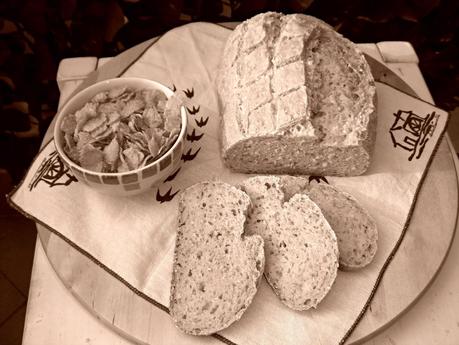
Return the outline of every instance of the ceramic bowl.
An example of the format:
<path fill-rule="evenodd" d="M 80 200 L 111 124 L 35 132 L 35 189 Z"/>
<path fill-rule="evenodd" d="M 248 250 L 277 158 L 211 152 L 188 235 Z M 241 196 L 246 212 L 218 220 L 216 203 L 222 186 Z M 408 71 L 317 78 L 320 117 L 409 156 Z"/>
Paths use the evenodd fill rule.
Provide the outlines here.
<path fill-rule="evenodd" d="M 162 84 L 151 80 L 140 78 L 116 78 L 97 83 L 83 90 L 70 99 L 64 106 L 57 116 L 56 123 L 54 129 L 54 140 L 57 152 L 62 160 L 67 165 L 78 180 L 80 182 L 95 190 L 105 194 L 128 196 L 142 193 L 147 191 L 159 184 L 177 169 L 180 164 L 185 142 L 185 138 L 187 131 L 187 115 L 184 107 L 181 108 L 181 127 L 179 135 L 177 139 L 169 150 L 158 159 L 143 167 L 123 173 L 102 173 L 89 170 L 83 168 L 69 158 L 64 151 L 64 134 L 60 129 L 62 120 L 67 114 L 75 112 L 80 109 L 98 93 L 125 86 L 135 90 L 146 89 L 157 89 L 161 91 L 169 98 L 174 92 Z"/>

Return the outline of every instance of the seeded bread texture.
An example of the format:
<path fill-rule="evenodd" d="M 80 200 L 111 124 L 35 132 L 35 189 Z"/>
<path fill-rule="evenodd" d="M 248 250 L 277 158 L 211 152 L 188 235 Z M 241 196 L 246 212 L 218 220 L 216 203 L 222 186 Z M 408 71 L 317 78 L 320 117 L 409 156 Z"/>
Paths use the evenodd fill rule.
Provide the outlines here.
<path fill-rule="evenodd" d="M 268 282 L 283 303 L 294 310 L 306 310 L 312 307 L 316 307 L 329 291 L 337 275 L 338 261 L 338 248 L 335 235 L 317 205 L 304 194 L 298 194 L 285 202 L 279 178 L 274 176 L 256 176 L 243 182 L 241 188 L 250 196 L 253 206 L 249 214 L 247 226 L 247 233 L 260 235 L 264 240 L 266 262 L 264 274 Z"/>
<path fill-rule="evenodd" d="M 199 335 L 208 335 L 223 329 L 239 319 L 250 304 L 257 290 L 257 286 L 264 269 L 264 256 L 263 241 L 260 236 L 243 236 L 246 215 L 250 206 L 250 199 L 243 191 L 222 182 L 202 182 L 188 188 L 180 195 L 179 206 L 179 222 L 175 247 L 173 273 L 171 286 L 170 313 L 177 327 L 188 334 Z"/>
<path fill-rule="evenodd" d="M 256 16 L 238 25 L 229 37 L 225 46 L 216 84 L 222 111 L 222 150 L 224 163 L 234 171 L 250 173 L 299 174 L 337 176 L 359 175 L 365 172 L 370 164 L 375 139 L 376 123 L 375 103 L 376 91 L 374 81 L 366 60 L 355 44 L 344 38 L 321 20 L 301 14 L 285 15 L 279 13 L 267 12 Z"/>
<path fill-rule="evenodd" d="M 378 232 L 376 223 L 370 215 L 359 203 L 353 196 L 331 185 L 324 183 L 319 183 L 309 184 L 307 179 L 301 177 L 283 176 L 281 179 L 282 188 L 287 198 L 292 196 L 297 193 L 306 193 L 312 201 L 318 205 L 336 235 L 338 241 L 340 269 L 350 270 L 362 268 L 369 264 L 373 259 L 377 250 Z"/>

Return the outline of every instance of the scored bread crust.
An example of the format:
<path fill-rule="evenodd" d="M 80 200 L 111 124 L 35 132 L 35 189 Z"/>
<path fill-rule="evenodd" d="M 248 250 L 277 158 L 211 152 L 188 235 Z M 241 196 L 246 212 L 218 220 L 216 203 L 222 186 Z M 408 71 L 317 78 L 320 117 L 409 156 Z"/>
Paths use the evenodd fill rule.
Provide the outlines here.
<path fill-rule="evenodd" d="M 264 274 L 268 282 L 283 303 L 294 310 L 306 310 L 312 307 L 316 307 L 329 291 L 337 275 L 338 263 L 338 247 L 336 237 L 317 205 L 304 194 L 296 194 L 290 200 L 285 201 L 279 177 L 271 176 L 256 176 L 243 182 L 241 188 L 250 196 L 253 206 L 248 216 L 247 230 L 248 234 L 257 234 L 264 238 L 266 263 Z"/>
<path fill-rule="evenodd" d="M 239 189 L 222 182 L 201 182 L 190 187 L 181 193 L 179 201 L 179 221 L 175 248 L 170 300 L 170 314 L 176 326 L 186 333 L 196 335 L 207 335 L 220 331 L 239 319 L 251 303 L 263 272 L 265 260 L 264 256 L 263 241 L 260 236 L 243 236 L 247 213 L 251 203 L 249 197 Z"/>
<path fill-rule="evenodd" d="M 298 193 L 306 193 L 312 201 L 318 205 L 337 237 L 338 241 L 340 269 L 347 270 L 353 270 L 365 267 L 372 262 L 377 251 L 378 243 L 378 232 L 376 223 L 369 213 L 365 210 L 353 196 L 331 185 L 323 183 L 319 183 L 309 184 L 307 179 L 302 177 L 286 176 L 281 176 L 281 184 L 286 197 L 289 198 Z"/>
<path fill-rule="evenodd" d="M 329 175 L 345 176 L 362 174 L 369 168 L 376 132 L 376 91 L 373 77 L 364 56 L 354 44 L 337 33 L 327 24 L 316 18 L 300 14 L 286 15 L 268 12 L 256 16 L 238 25 L 230 35 L 225 46 L 216 83 L 222 111 L 222 154 L 225 164 L 234 171 L 254 173 Z"/>

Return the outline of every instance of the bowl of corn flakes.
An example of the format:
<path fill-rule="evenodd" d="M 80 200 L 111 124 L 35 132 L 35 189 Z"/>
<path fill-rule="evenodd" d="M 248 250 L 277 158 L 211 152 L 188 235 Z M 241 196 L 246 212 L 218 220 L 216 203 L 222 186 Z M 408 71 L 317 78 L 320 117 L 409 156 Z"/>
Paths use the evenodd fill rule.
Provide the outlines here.
<path fill-rule="evenodd" d="M 83 90 L 70 99 L 58 114 L 54 130 L 55 147 L 60 157 L 79 181 L 98 191 L 107 194 L 128 196 L 142 193 L 157 185 L 178 169 L 183 153 L 187 128 L 187 116 L 180 97 L 167 87 L 157 82 L 141 78 L 116 78 L 97 83 Z"/>

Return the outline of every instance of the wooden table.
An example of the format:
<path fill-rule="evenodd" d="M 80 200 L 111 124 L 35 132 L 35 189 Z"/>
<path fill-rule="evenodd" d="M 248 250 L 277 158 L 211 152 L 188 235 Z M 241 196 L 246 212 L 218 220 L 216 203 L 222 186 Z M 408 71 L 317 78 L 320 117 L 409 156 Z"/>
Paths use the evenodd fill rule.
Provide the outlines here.
<path fill-rule="evenodd" d="M 24 344 L 130 344 L 129 340 L 115 333 L 99 321 L 90 311 L 86 310 L 64 286 L 53 270 L 43 249 L 41 242 L 37 241 L 23 341 Z M 370 344 L 457 344 L 459 340 L 459 282 L 459 269 L 456 264 L 459 260 L 459 242 L 457 238 L 452 244 L 451 251 L 438 276 L 424 296 L 390 327 L 366 343 Z M 413 88 L 421 98 L 431 101 L 431 97 L 417 65 L 417 57 L 409 44 L 402 42 L 384 42 L 377 45 L 372 44 L 366 45 L 366 49 L 398 71 Z M 58 74 L 58 81 L 61 91 L 61 100 L 66 98 L 91 71 L 106 62 L 106 59 L 89 58 L 63 59 Z"/>

